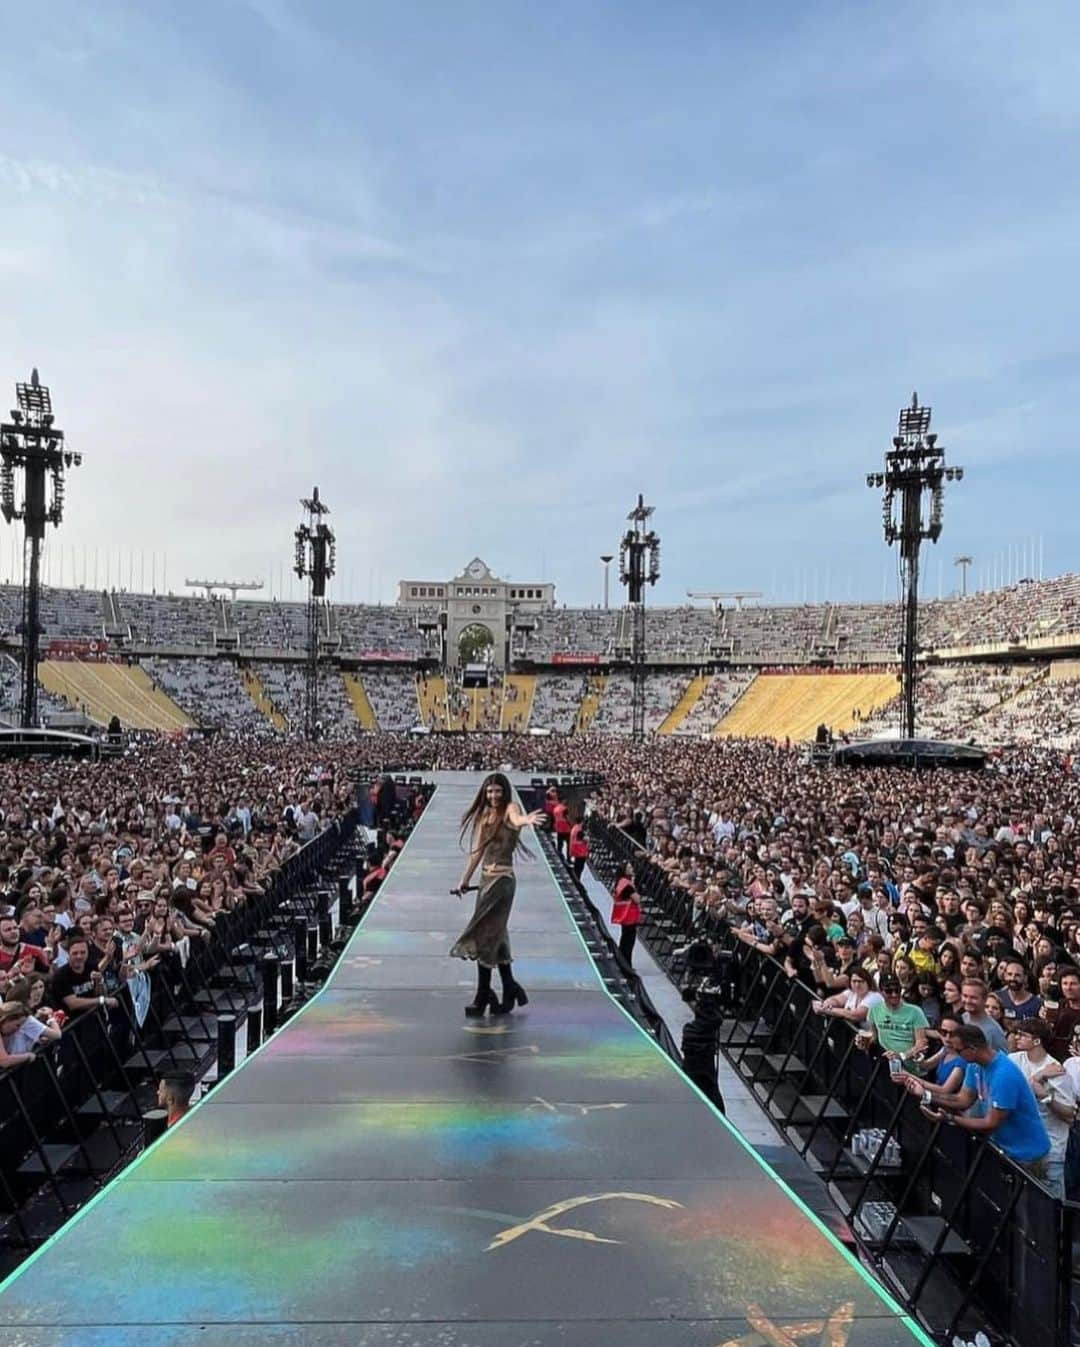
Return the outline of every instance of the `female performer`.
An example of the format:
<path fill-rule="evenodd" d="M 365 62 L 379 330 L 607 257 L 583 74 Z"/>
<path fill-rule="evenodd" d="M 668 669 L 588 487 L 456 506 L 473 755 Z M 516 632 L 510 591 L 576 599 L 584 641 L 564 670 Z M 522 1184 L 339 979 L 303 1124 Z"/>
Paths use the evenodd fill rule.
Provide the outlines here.
<path fill-rule="evenodd" d="M 489 1006 L 493 1014 L 504 1014 L 528 1003 L 527 993 L 513 978 L 511 950 L 507 927 L 516 887 L 512 860 L 517 849 L 525 850 L 520 838 L 522 828 L 539 825 L 546 817 L 542 809 L 523 815 L 512 800 L 510 782 L 503 773 L 488 775 L 462 819 L 461 841 L 469 834 L 470 848 L 467 864 L 459 886 L 451 892 L 459 896 L 466 891 L 475 869 L 481 865 L 481 881 L 472 918 L 451 950 L 451 956 L 478 962 L 478 984 L 475 999 L 465 1010 L 468 1017 L 482 1016 Z M 499 1003 L 491 989 L 492 970 L 498 966 L 504 995 Z"/>

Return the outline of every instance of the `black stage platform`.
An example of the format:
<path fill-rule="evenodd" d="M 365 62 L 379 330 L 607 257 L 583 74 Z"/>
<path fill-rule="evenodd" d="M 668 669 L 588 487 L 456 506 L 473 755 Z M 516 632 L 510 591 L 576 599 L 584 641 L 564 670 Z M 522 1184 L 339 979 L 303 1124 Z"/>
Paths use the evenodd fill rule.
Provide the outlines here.
<path fill-rule="evenodd" d="M 508 1021 L 465 1021 L 474 970 L 446 956 L 468 906 L 447 893 L 461 872 L 456 823 L 477 785 L 475 779 L 443 783 L 324 992 L 7 1281 L 0 1294 L 0 1340 L 8 1347 L 224 1347 L 547 1347 L 720 1347 L 883 1347 L 927 1341 L 778 1181 L 602 987 L 542 857 L 522 862 L 512 928 L 518 973 L 532 1000 Z"/>

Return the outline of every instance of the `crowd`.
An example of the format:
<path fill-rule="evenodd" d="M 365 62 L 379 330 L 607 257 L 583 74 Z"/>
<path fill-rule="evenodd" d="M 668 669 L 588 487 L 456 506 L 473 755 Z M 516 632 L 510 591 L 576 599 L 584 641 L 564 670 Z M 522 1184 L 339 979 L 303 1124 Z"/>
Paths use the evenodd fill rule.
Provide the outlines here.
<path fill-rule="evenodd" d="M 606 772 L 607 784 L 593 804 L 603 817 L 642 837 L 651 861 L 684 893 L 703 924 L 720 924 L 817 990 L 819 1012 L 852 1020 L 903 1063 L 898 1080 L 925 1094 L 925 1107 L 970 1130 L 987 1130 L 1017 1161 L 1027 1164 L 1057 1192 L 1080 1193 L 1080 1137 L 1073 1126 L 1080 1098 L 1080 853 L 1077 841 L 1080 781 L 1070 759 L 1030 748 L 1005 755 L 984 773 L 941 772 L 914 777 L 898 768 L 843 771 L 807 767 L 793 751 L 761 742 L 657 743 L 620 757 L 618 747 L 594 745 L 588 762 L 580 751 L 577 764 Z M 1024 1079 L 1004 1073 L 998 1097 L 999 1052 Z"/>
<path fill-rule="evenodd" d="M 898 1059 L 897 1083 L 918 1092 L 928 1113 L 967 1130 L 990 1132 L 998 1145 L 1057 1192 L 1080 1196 L 1080 1135 L 1075 1124 L 1080 1095 L 1080 777 L 1070 757 L 1030 747 L 1006 752 L 981 773 L 943 771 L 918 776 L 893 768 L 843 770 L 808 767 L 799 751 L 763 741 L 696 741 L 658 738 L 638 746 L 614 737 L 384 739 L 386 758 L 413 769 L 507 765 L 536 773 L 565 770 L 600 773 L 606 780 L 589 807 L 640 841 L 647 857 L 685 897 L 703 927 L 724 927 L 815 989 L 818 1013 L 845 1018 Z"/>
<path fill-rule="evenodd" d="M 133 741 L 123 758 L 106 763 L 45 762 L 0 766 L 0 1067 L 16 1067 L 86 1013 L 141 1013 L 156 966 L 206 939 L 220 913 L 246 901 L 284 859 L 348 806 L 353 774 L 392 763 L 401 770 L 509 766 L 530 772 L 581 771 L 604 778 L 588 808 L 640 841 L 646 858 L 683 895 L 703 927 L 722 926 L 813 988 L 817 1013 L 843 1018 L 898 1059 L 897 1082 L 917 1093 L 929 1114 L 984 1133 L 1058 1193 L 1080 1194 L 1080 840 L 1080 776 L 1068 756 L 1032 748 L 1007 751 L 982 773 L 941 771 L 917 776 L 892 768 L 841 770 L 808 766 L 799 751 L 763 741 L 655 739 L 637 745 L 617 736 L 425 736 L 373 733 L 327 749 L 242 736 L 205 742 L 195 737 Z"/>
<path fill-rule="evenodd" d="M 164 961 L 194 958 L 222 913 L 247 902 L 287 858 L 348 806 L 352 787 L 330 757 L 304 746 L 244 738 L 209 741 L 191 737 L 132 741 L 123 757 L 97 763 L 47 759 L 0 765 L 0 1067 L 17 1067 L 64 1033 L 74 1018 L 91 1012 L 141 1023 L 149 1006 L 153 973 Z"/>

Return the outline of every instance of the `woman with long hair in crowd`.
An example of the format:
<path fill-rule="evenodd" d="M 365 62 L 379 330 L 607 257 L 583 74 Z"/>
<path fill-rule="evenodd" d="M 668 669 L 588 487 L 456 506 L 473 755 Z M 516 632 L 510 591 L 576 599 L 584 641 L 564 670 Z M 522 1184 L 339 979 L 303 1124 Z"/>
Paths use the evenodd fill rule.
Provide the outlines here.
<path fill-rule="evenodd" d="M 942 1019 L 948 1017 L 962 1019 L 962 977 L 958 974 L 950 974 L 943 979 L 940 985 L 940 995 L 942 1014 Z"/>
<path fill-rule="evenodd" d="M 466 1016 L 479 1017 L 487 1010 L 502 1015 L 528 1003 L 527 994 L 513 976 L 508 923 L 516 889 L 513 861 L 517 851 L 525 851 L 520 834 L 524 828 L 541 824 L 546 816 L 542 809 L 523 814 L 513 801 L 510 781 L 498 771 L 487 776 L 461 820 L 461 844 L 469 841 L 468 860 L 459 886 L 451 892 L 459 896 L 471 887 L 469 881 L 479 866 L 481 873 L 473 916 L 450 951 L 452 956 L 477 962 L 478 980 L 475 999 L 466 1009 Z M 498 967 L 503 991 L 501 1003 L 491 989 L 492 972 Z"/>

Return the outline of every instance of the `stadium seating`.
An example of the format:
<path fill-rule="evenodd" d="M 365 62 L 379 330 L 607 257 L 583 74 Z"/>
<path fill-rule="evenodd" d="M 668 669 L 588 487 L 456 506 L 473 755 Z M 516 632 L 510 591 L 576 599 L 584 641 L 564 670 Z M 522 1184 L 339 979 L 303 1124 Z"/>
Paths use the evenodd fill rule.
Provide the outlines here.
<path fill-rule="evenodd" d="M 577 722 L 580 708 L 586 687 L 585 675 L 578 674 L 550 674 L 544 673 L 537 676 L 530 721 L 530 727 L 560 733 L 570 733 Z"/>
<path fill-rule="evenodd" d="M 364 683 L 356 673 L 346 672 L 343 676 L 345 691 L 351 704 L 354 715 L 361 729 L 374 731 L 379 729 L 378 722 Z"/>
<path fill-rule="evenodd" d="M 105 725 L 116 715 L 125 727 L 137 729 L 172 730 L 188 728 L 193 724 L 192 719 L 158 687 L 141 666 L 116 663 L 92 663 L 75 660 L 47 660 L 38 667 L 41 685 L 54 696 L 62 697 L 69 707 L 83 712 L 88 718 Z"/>
<path fill-rule="evenodd" d="M 665 736 L 676 732 L 696 705 L 708 687 L 710 680 L 708 674 L 699 674 L 692 678 L 685 688 L 677 703 L 668 713 L 658 728 L 657 733 Z"/>
<path fill-rule="evenodd" d="M 857 722 L 855 713 L 880 705 L 885 698 L 895 692 L 895 675 L 891 673 L 865 674 L 780 674 L 759 676 L 717 727 L 718 737 L 765 737 L 798 741 L 811 740 L 820 724 L 826 724 L 835 732 L 847 731 Z"/>
<path fill-rule="evenodd" d="M 199 725 L 216 727 L 239 733 L 271 733 L 272 727 L 266 716 L 255 705 L 246 690 L 244 680 L 232 660 L 203 658 L 177 659 L 149 658 L 142 661 L 143 667 L 156 684 Z"/>
<path fill-rule="evenodd" d="M 418 680 L 410 670 L 365 669 L 360 678 L 368 696 L 380 730 L 409 730 L 419 722 L 429 723 L 423 714 L 418 699 Z"/>
<path fill-rule="evenodd" d="M 510 674 L 505 678 L 500 725 L 504 731 L 523 732 L 528 729 L 537 685 L 537 678 L 533 675 Z"/>
<path fill-rule="evenodd" d="M 597 716 L 608 679 L 604 674 L 592 674 L 587 677 L 585 688 L 578 711 L 575 727 L 576 733 L 585 733 L 591 729 Z"/>

